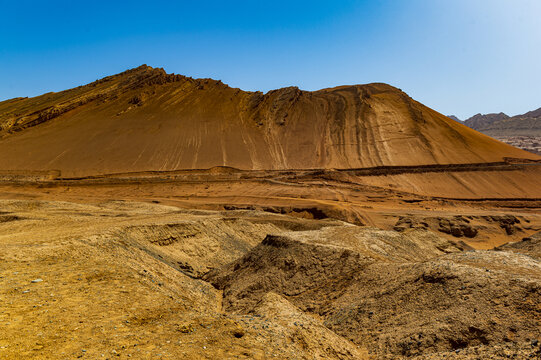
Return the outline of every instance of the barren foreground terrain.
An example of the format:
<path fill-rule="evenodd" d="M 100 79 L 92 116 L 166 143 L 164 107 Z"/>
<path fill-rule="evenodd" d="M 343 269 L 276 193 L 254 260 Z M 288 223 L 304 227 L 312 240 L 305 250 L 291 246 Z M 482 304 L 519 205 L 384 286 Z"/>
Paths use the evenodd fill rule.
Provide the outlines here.
<path fill-rule="evenodd" d="M 211 170 L 167 173 L 122 174 L 81 179 L 5 180 L 0 184 L 0 325 L 0 358 L 70 359 L 75 358 L 251 359 L 488 358 L 535 358 L 540 356 L 541 287 L 540 238 L 541 223 L 539 186 L 534 186 L 539 177 L 531 176 L 530 197 L 504 198 L 462 197 L 450 193 L 447 198 L 428 195 L 435 190 L 427 185 L 417 194 L 399 189 L 399 177 L 415 184 L 428 174 L 396 169 L 354 173 L 332 172 L 246 172 L 228 168 L 216 168 Z M 451 174 L 431 168 L 433 178 L 481 177 L 484 172 L 498 171 L 511 177 L 516 169 L 501 169 L 465 169 Z M 398 185 L 385 188 L 366 183 L 380 178 Z M 537 172 L 537 164 L 518 171 Z"/>

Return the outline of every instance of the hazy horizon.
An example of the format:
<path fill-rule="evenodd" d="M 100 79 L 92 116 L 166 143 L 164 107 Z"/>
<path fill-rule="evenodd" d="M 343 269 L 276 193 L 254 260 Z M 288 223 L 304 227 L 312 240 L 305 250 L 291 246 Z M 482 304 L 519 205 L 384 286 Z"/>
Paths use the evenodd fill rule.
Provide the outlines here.
<path fill-rule="evenodd" d="M 536 19 L 541 9 L 541 3 L 533 0 L 451 1 L 416 0 L 407 2 L 385 1 L 344 1 L 339 4 L 322 1 L 278 1 L 271 4 L 242 1 L 223 3 L 210 1 L 203 4 L 155 2 L 151 6 L 136 0 L 127 6 L 99 1 L 83 5 L 66 1 L 38 2 L 3 2 L 4 11 L 0 17 L 0 101 L 16 97 L 33 96 L 74 87 L 144 64 L 163 68 L 168 72 L 194 77 L 210 77 L 244 90 L 264 91 L 287 86 L 296 86 L 307 91 L 341 85 L 384 82 L 400 88 L 418 101 L 446 115 L 455 115 L 463 120 L 478 113 L 505 113 L 511 116 L 537 109 L 541 104 L 536 91 L 541 80 L 541 72 L 537 60 L 540 56 L 541 30 Z"/>

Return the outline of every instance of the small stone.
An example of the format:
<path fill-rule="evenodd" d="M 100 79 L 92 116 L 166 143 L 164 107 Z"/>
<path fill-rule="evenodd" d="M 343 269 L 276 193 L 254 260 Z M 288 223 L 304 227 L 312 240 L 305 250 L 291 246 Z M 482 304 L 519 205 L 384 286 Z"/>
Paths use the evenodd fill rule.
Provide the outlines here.
<path fill-rule="evenodd" d="M 180 331 L 182 333 L 189 333 L 194 332 L 194 329 L 192 325 L 186 324 L 187 325 L 183 325 L 179 326 L 178 331 Z"/>
<path fill-rule="evenodd" d="M 21 293 L 25 294 L 31 292 L 28 290 L 26 290 Z"/>
<path fill-rule="evenodd" d="M 242 338 L 244 335 L 245 334 L 243 329 L 240 327 L 238 327 L 234 329 L 232 333 L 235 338 Z"/>
<path fill-rule="evenodd" d="M 44 281 L 40 278 L 36 279 L 35 279 L 30 282 L 32 283 L 38 283 Z"/>
<path fill-rule="evenodd" d="M 532 340 L 531 341 L 531 345 L 533 346 L 537 346 L 539 343 L 540 342 L 536 339 Z"/>

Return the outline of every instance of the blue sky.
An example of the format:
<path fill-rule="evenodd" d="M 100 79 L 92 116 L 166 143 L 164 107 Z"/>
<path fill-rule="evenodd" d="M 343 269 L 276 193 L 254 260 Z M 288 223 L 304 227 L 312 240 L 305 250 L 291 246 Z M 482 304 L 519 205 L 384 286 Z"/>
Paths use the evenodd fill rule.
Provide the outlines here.
<path fill-rule="evenodd" d="M 541 107 L 540 87 L 541 83 L 541 0 L 389 0 L 233 1 L 58 1 L 0 0 L 0 100 L 21 96 L 33 96 L 74 87 L 145 63 L 172 72 L 195 77 L 211 77 L 245 90 L 266 90 L 295 85 L 306 91 L 345 84 L 385 82 L 401 88 L 414 98 L 440 112 L 466 118 L 478 112 L 504 112 L 513 115 Z"/>

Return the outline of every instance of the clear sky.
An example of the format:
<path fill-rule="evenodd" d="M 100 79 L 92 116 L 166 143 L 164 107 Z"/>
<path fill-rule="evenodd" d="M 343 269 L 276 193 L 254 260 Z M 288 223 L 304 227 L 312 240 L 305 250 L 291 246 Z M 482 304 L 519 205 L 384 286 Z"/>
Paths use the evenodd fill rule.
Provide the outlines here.
<path fill-rule="evenodd" d="M 306 91 L 345 84 L 385 82 L 400 88 L 417 100 L 445 114 L 454 114 L 463 119 L 476 113 L 503 112 L 514 115 L 541 107 L 541 0 L 350 0 L 194 1 L 113 1 L 0 0 L 0 100 L 21 96 L 32 96 L 51 91 L 59 91 L 86 83 L 145 63 L 172 72 L 194 77 L 211 77 L 245 90 L 266 90 L 295 85 Z"/>

